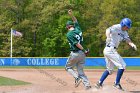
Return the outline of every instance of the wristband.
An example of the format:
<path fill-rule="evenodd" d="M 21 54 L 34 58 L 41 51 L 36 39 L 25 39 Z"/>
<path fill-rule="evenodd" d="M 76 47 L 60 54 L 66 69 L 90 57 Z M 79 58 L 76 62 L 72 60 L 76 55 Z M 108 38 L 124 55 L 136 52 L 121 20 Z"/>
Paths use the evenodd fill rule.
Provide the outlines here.
<path fill-rule="evenodd" d="M 85 49 L 82 49 L 83 52 L 85 52 Z"/>

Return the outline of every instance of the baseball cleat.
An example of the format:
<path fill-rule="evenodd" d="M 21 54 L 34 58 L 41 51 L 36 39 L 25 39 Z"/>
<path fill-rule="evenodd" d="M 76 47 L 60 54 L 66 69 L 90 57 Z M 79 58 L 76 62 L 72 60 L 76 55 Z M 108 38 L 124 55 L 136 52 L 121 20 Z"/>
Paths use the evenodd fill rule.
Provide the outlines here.
<path fill-rule="evenodd" d="M 98 81 L 95 85 L 96 88 L 98 89 L 103 87 L 102 84 L 101 85 Z"/>
<path fill-rule="evenodd" d="M 88 90 L 92 88 L 91 86 L 86 86 L 85 89 Z"/>
<path fill-rule="evenodd" d="M 120 84 L 116 84 L 114 83 L 113 87 L 114 87 L 120 90 L 124 91 L 124 90 Z"/>
<path fill-rule="evenodd" d="M 76 80 L 75 78 L 75 88 L 79 86 L 79 85 L 82 81 L 81 78 L 77 78 Z"/>

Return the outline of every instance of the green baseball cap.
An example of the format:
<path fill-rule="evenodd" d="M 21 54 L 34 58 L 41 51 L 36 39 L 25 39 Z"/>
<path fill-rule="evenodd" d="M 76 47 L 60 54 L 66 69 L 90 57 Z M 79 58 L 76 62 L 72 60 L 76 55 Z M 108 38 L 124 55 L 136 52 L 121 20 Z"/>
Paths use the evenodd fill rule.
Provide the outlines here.
<path fill-rule="evenodd" d="M 75 24 L 71 21 L 67 21 L 66 26 L 70 25 L 74 25 Z"/>

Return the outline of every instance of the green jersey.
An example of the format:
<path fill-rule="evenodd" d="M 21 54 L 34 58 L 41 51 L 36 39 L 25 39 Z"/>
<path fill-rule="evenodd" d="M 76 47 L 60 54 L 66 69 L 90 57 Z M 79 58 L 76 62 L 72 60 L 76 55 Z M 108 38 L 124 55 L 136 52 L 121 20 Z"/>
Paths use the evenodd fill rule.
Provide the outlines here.
<path fill-rule="evenodd" d="M 80 29 L 79 25 L 78 22 L 74 23 L 74 30 L 70 31 L 67 33 L 67 37 L 70 47 L 70 51 L 74 51 L 81 50 L 75 45 L 78 43 L 80 43 L 82 45 L 83 40 L 81 28 Z"/>

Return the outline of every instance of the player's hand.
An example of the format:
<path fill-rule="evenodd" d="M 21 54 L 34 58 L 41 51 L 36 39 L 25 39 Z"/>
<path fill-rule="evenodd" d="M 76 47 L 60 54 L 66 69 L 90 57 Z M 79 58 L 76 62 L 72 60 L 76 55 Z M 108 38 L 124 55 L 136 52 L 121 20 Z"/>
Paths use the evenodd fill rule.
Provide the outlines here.
<path fill-rule="evenodd" d="M 136 52 L 137 50 L 137 48 L 135 44 L 133 43 L 131 43 L 130 45 Z"/>
<path fill-rule="evenodd" d="M 86 57 L 89 53 L 90 52 L 89 49 L 87 49 L 85 50 L 82 51 L 85 53 Z"/>
<path fill-rule="evenodd" d="M 68 9 L 68 14 L 71 15 L 72 15 L 72 9 L 70 9 L 69 11 Z"/>

